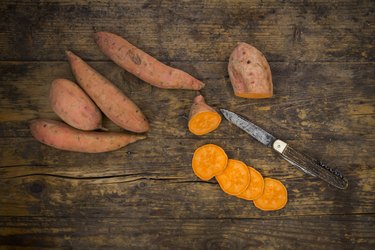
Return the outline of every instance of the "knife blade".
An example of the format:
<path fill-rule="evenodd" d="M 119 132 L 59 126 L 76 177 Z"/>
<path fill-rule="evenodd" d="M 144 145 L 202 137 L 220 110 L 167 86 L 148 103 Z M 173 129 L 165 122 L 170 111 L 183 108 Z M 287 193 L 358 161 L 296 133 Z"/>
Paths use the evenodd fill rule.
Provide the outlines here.
<path fill-rule="evenodd" d="M 221 112 L 227 120 L 241 129 L 267 147 L 271 147 L 277 152 L 287 161 L 294 166 L 306 173 L 319 178 L 336 187 L 340 189 L 346 189 L 348 186 L 348 182 L 346 178 L 337 170 L 327 166 L 320 161 L 313 158 L 309 156 L 294 149 L 285 142 L 277 138 L 258 126 L 251 122 L 245 118 L 235 113 L 225 109 L 220 109 Z"/>

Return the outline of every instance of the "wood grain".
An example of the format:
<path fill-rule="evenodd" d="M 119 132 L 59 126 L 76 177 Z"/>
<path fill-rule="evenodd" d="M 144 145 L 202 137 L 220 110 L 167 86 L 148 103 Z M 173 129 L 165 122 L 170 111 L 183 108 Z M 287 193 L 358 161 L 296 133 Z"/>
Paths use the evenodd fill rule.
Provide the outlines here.
<path fill-rule="evenodd" d="M 79 220 L 66 218 L 55 218 L 48 220 L 43 217 L 20 217 L 0 218 L 0 222 L 7 230 L 0 229 L 0 245 L 15 248 L 28 248 L 32 246 L 39 246 L 39 249 L 61 248 L 100 249 L 106 248 L 115 249 L 134 248 L 169 249 L 173 248 L 186 249 L 273 249 L 277 248 L 286 249 L 314 249 L 318 247 L 324 249 L 372 249 L 375 245 L 375 241 L 372 230 L 375 219 L 373 215 L 368 217 L 352 215 L 350 216 L 322 216 L 290 217 L 287 224 L 285 219 L 275 218 L 270 218 L 259 220 L 237 219 L 155 219 L 147 217 L 135 219 L 105 218 L 91 218 L 83 217 Z"/>
<path fill-rule="evenodd" d="M 38 4 L 28 1 L 4 1 L 0 4 L 0 35 L 1 60 L 63 60 L 64 50 L 69 49 L 82 52 L 85 59 L 104 60 L 105 56 L 99 52 L 93 40 L 93 32 L 103 30 L 118 33 L 147 52 L 161 60 L 182 61 L 226 61 L 236 43 L 241 41 L 251 43 L 262 51 L 270 61 L 374 61 L 373 26 L 375 22 L 373 1 L 354 1 L 340 0 L 333 3 L 325 1 L 266 1 L 223 1 L 217 0 L 204 2 L 191 0 L 182 2 L 140 0 L 142 1 L 107 1 L 103 0 L 91 1 L 89 5 L 83 2 L 71 0 L 57 1 L 44 1 Z"/>
<path fill-rule="evenodd" d="M 373 63 L 300 63 L 296 65 L 288 63 L 271 63 L 275 85 L 275 94 L 273 98 L 261 100 L 251 100 L 234 97 L 226 69 L 226 63 L 205 63 L 201 62 L 193 65 L 189 63 L 171 63 L 171 64 L 192 74 L 205 81 L 206 87 L 201 91 L 209 104 L 216 108 L 223 107 L 237 112 L 246 116 L 255 123 L 270 131 L 276 136 L 283 135 L 283 139 L 294 139 L 301 138 L 329 140 L 337 139 L 346 140 L 375 139 L 371 129 L 375 124 L 374 116 L 375 112 L 375 75 Z M 27 133 L 25 120 L 41 117 L 57 118 L 48 104 L 48 90 L 51 82 L 56 78 L 67 78 L 74 81 L 67 62 L 0 62 L 0 101 L 2 108 L 0 112 L 2 136 L 11 136 L 13 129 L 18 127 L 17 136 L 23 136 Z M 197 94 L 193 91 L 158 89 L 147 84 L 121 69 L 113 63 L 101 62 L 89 63 L 108 78 L 129 96 L 142 110 L 149 120 L 152 128 L 149 135 L 178 138 L 200 138 L 190 134 L 186 129 L 186 121 L 193 98 Z M 224 129 L 215 134 L 214 138 L 221 136 L 238 136 L 238 129 L 228 129 L 228 123 L 223 122 Z M 115 129 L 117 128 L 105 120 L 105 126 Z M 8 123 L 12 130 L 6 128 Z M 241 134 L 241 138 L 246 135 Z"/>
<path fill-rule="evenodd" d="M 190 166 L 165 164 L 145 172 L 131 173 L 125 171 L 121 174 L 117 171 L 116 175 L 108 175 L 113 172 L 104 173 L 100 176 L 79 176 L 77 168 L 69 174 L 69 168 L 55 171 L 40 170 L 34 172 L 1 179 L 0 191 L 3 195 L 0 199 L 0 216 L 14 216 L 81 217 L 83 213 L 87 216 L 104 217 L 139 218 L 146 216 L 162 218 L 261 218 L 297 215 L 346 214 L 369 214 L 374 213 L 374 199 L 371 189 L 374 185 L 375 174 L 369 169 L 357 168 L 358 175 L 347 174 L 347 178 L 351 181 L 348 190 L 341 191 L 327 185 L 311 177 L 304 176 L 290 167 L 282 165 L 271 169 L 267 166 L 257 167 L 264 176 L 277 178 L 285 184 L 288 190 L 289 201 L 285 209 L 272 213 L 263 212 L 255 208 L 251 202 L 232 197 L 223 193 L 216 181 L 203 182 L 194 177 Z M 161 168 L 167 169 L 171 172 L 180 172 L 180 175 L 163 174 Z"/>
<path fill-rule="evenodd" d="M 0 249 L 11 249 L 144 249 L 246 249 L 250 248 L 273 249 L 375 249 L 375 209 L 375 158 L 373 152 L 375 145 L 375 75 L 374 66 L 375 4 L 369 0 L 357 1 L 341 0 L 328 2 L 320 0 L 302 1 L 213 0 L 205 1 L 151 1 L 93 0 L 88 3 L 73 0 L 19 1 L 3 0 L 0 6 Z M 94 155 L 61 151 L 41 144 L 31 137 L 28 122 L 36 117 L 58 119 L 48 104 L 48 88 L 55 78 L 74 79 L 63 52 L 68 49 L 76 53 L 115 84 L 139 106 L 150 121 L 151 129 L 146 140 L 135 143 L 114 152 Z M 193 91 L 158 89 L 147 84 L 121 69 L 102 54 L 94 43 L 93 34 L 96 30 L 117 33 L 166 64 L 183 70 L 205 82 L 207 86 L 201 91 L 209 105 L 234 111 L 245 116 L 294 148 L 339 169 L 350 182 L 347 190 L 338 190 L 313 177 L 308 176 L 291 166 L 270 149 L 263 146 L 224 120 L 214 133 L 199 137 L 187 131 L 187 118 L 192 100 L 197 93 Z M 206 143 L 214 143 L 224 148 L 230 158 L 239 159 L 256 168 L 265 176 L 280 179 L 288 188 L 289 202 L 283 210 L 272 212 L 259 211 L 249 202 L 224 194 L 214 179 L 205 183 L 196 177 L 191 168 L 191 158 L 195 149 Z M 274 85 L 274 98 L 251 100 L 234 97 L 227 71 L 227 61 L 232 50 L 239 41 L 250 43 L 262 51 L 270 62 Z M 123 131 L 105 118 L 104 125 L 114 131 Z"/>

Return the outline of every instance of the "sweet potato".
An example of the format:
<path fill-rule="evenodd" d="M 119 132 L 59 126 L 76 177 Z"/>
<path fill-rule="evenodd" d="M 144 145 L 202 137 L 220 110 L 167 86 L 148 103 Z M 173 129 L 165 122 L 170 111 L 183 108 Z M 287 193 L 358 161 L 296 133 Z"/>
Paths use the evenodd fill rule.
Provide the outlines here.
<path fill-rule="evenodd" d="M 224 150 L 220 147 L 216 145 L 212 144 L 207 144 L 198 148 L 194 153 L 192 161 L 192 167 L 195 174 L 201 179 L 206 181 L 211 179 L 214 176 L 222 173 L 227 165 L 228 158 Z"/>
<path fill-rule="evenodd" d="M 238 43 L 237 47 L 232 52 L 229 59 L 228 70 L 233 89 L 236 96 L 246 98 L 268 98 L 273 96 L 273 88 L 272 77 L 270 67 L 264 55 L 257 48 L 245 43 Z"/>
<path fill-rule="evenodd" d="M 106 32 L 97 32 L 94 36 L 95 41 L 103 53 L 121 67 L 146 82 L 159 88 L 174 89 L 182 89 L 199 90 L 204 87 L 204 83 L 200 81 L 183 71 L 166 65 L 136 47 L 120 36 Z"/>
<path fill-rule="evenodd" d="M 247 200 L 252 200 L 256 199 L 262 195 L 263 194 L 264 186 L 264 180 L 261 174 L 255 169 L 249 166 L 249 169 L 251 177 L 251 181 L 249 185 L 246 190 L 238 195 L 237 197 Z"/>
<path fill-rule="evenodd" d="M 286 204 L 288 199 L 287 194 L 287 190 L 283 184 L 279 181 L 275 179 L 269 178 L 265 178 L 264 181 L 265 184 L 263 194 L 258 198 L 254 200 L 253 201 L 254 205 L 258 208 L 265 211 L 269 211 L 282 209 Z"/>
<path fill-rule="evenodd" d="M 132 135 L 123 133 L 109 132 L 102 132 L 84 131 L 76 129 L 64 123 L 57 121 L 45 119 L 39 119 L 31 121 L 30 125 L 31 133 L 38 141 L 55 148 L 70 151 L 90 153 L 96 153 L 113 151 L 139 140 L 146 138 L 145 136 L 137 135 Z"/>
<path fill-rule="evenodd" d="M 119 89 L 103 76 L 95 70 L 80 58 L 68 50 L 66 53 L 73 72 L 79 84 L 97 105 L 105 115 L 117 125 L 127 130 L 139 133 L 145 132 L 149 130 L 149 125 L 145 117 L 139 108 Z"/>
<path fill-rule="evenodd" d="M 69 80 L 65 79 L 57 79 L 52 82 L 50 87 L 49 96 L 49 102 L 52 108 L 57 115 L 64 121 L 71 126 L 78 129 L 85 130 L 93 130 L 97 129 L 102 128 L 102 115 L 100 111 L 90 98 L 84 93 L 84 91 L 73 82 Z"/>
<path fill-rule="evenodd" d="M 229 159 L 227 166 L 224 170 L 222 174 L 216 175 L 216 178 L 222 190 L 227 193 L 231 195 L 238 195 L 246 190 L 250 183 L 251 179 L 250 173 L 247 166 L 242 162 L 237 160 Z"/>
<path fill-rule="evenodd" d="M 221 122 L 221 117 L 215 109 L 206 104 L 204 99 L 202 95 L 199 95 L 194 98 L 189 117 L 188 127 L 191 132 L 196 135 L 203 135 L 213 131 L 218 127 Z"/>

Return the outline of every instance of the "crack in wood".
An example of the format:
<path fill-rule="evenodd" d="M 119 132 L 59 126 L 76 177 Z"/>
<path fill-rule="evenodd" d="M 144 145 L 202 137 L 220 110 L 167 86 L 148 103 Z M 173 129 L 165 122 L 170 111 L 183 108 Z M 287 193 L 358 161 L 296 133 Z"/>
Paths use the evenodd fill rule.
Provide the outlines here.
<path fill-rule="evenodd" d="M 20 175 L 10 177 L 0 178 L 0 180 L 22 178 L 40 176 L 50 177 L 57 178 L 65 179 L 80 180 L 101 180 L 106 179 L 123 178 L 143 175 L 146 177 L 140 177 L 135 180 L 158 180 L 156 181 L 172 180 L 185 179 L 181 177 L 148 177 L 146 176 L 151 174 L 142 173 L 132 174 L 115 175 L 109 176 L 87 176 L 83 177 L 71 176 L 66 176 L 57 174 L 37 173 L 32 173 L 34 174 Z M 134 179 L 130 181 L 135 181 Z"/>

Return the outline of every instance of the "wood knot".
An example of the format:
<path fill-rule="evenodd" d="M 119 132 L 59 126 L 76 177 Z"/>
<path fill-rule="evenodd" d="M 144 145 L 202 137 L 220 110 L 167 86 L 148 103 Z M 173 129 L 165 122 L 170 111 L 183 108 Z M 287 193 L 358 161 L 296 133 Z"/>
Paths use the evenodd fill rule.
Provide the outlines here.
<path fill-rule="evenodd" d="M 35 194 L 40 194 L 43 190 L 44 188 L 42 183 L 38 182 L 35 182 L 31 184 L 29 188 L 30 192 L 34 193 Z"/>

